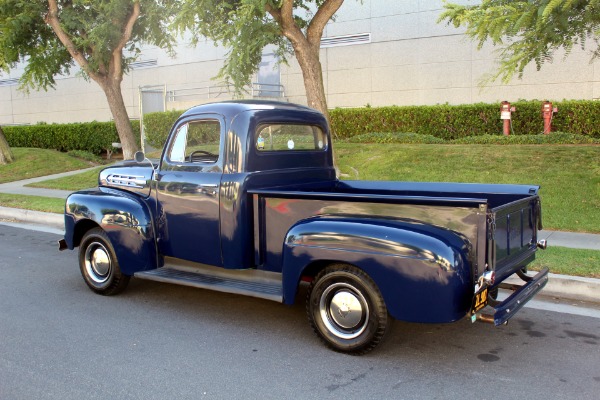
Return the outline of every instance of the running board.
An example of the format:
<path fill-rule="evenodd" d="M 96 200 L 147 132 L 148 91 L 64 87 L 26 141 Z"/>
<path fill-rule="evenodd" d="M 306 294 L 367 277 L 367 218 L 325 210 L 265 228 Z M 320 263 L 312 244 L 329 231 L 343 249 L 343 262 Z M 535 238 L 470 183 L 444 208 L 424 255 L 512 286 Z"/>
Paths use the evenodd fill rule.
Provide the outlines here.
<path fill-rule="evenodd" d="M 167 258 L 165 262 L 165 266 L 157 269 L 135 273 L 134 276 L 137 278 L 176 284 L 229 293 L 245 295 L 279 302 L 283 302 L 281 274 L 273 272 L 247 269 L 233 270 L 199 264 Z"/>

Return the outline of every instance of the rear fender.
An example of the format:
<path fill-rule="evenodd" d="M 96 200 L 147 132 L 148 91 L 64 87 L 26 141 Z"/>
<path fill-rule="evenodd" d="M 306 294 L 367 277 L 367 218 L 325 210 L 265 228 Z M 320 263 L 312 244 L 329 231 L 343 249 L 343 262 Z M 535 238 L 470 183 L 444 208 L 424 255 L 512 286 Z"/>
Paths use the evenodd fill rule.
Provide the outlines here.
<path fill-rule="evenodd" d="M 157 251 L 151 213 L 148 206 L 144 200 L 134 195 L 114 189 L 101 188 L 92 190 L 82 191 L 71 194 L 66 201 L 65 216 L 65 240 L 69 249 L 73 249 L 80 245 L 81 238 L 88 230 L 99 226 L 106 232 L 113 246 L 122 271 L 125 275 L 133 275 L 135 272 L 158 268 Z"/>
<path fill-rule="evenodd" d="M 316 263 L 342 262 L 354 265 L 366 272 L 376 283 L 385 301 L 389 312 L 394 318 L 405 321 L 438 323 L 455 321 L 465 316 L 470 308 L 473 291 L 473 284 L 468 259 L 469 244 L 465 239 L 453 231 L 419 223 L 394 220 L 353 217 L 317 217 L 302 221 L 291 228 L 286 237 L 283 252 L 283 281 L 284 303 L 293 303 L 301 277 Z"/>

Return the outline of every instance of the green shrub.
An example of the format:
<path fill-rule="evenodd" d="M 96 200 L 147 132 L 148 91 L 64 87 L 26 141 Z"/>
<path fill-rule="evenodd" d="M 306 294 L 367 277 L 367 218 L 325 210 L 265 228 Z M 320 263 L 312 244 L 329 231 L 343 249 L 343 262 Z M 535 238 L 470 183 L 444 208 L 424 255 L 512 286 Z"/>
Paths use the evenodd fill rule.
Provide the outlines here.
<path fill-rule="evenodd" d="M 430 135 L 448 140 L 479 135 L 502 135 L 502 121 L 500 117 L 500 103 L 487 104 L 479 103 L 466 105 L 407 106 L 403 107 L 395 106 L 374 108 L 370 107 L 350 109 L 331 109 L 332 130 L 337 138 L 343 139 L 370 132 L 411 132 Z M 600 138 L 600 101 L 573 101 L 554 102 L 558 110 L 553 119 L 553 129 L 592 137 Z M 543 133 L 543 121 L 541 117 L 542 101 L 519 101 L 512 103 L 516 108 L 512 122 L 512 135 L 526 135 Z"/>
<path fill-rule="evenodd" d="M 96 163 L 101 163 L 102 161 L 101 157 L 95 154 L 91 153 L 87 151 L 79 150 L 72 150 L 67 153 L 69 156 L 88 161 Z"/>
<path fill-rule="evenodd" d="M 558 112 L 554 117 L 552 122 L 554 130 L 558 131 L 575 133 L 592 137 L 600 138 L 600 101 L 582 101 L 571 100 L 559 102 L 554 106 L 558 106 Z"/>
<path fill-rule="evenodd" d="M 587 136 L 561 132 L 552 132 L 551 134 L 545 135 L 541 134 L 535 135 L 512 135 L 508 136 L 498 135 L 488 135 L 474 136 L 453 140 L 449 143 L 456 144 L 488 144 L 511 145 L 517 144 L 521 145 L 526 144 L 600 144 L 600 139 L 591 138 Z"/>
<path fill-rule="evenodd" d="M 416 144 L 442 144 L 447 142 L 444 139 L 438 138 L 431 135 L 424 134 L 422 135 L 414 133 L 384 133 L 379 132 L 375 133 L 370 133 L 353 136 L 347 140 L 350 143 L 393 143 Z"/>
<path fill-rule="evenodd" d="M 151 146 L 158 149 L 162 149 L 173 125 L 179 117 L 185 111 L 177 110 L 172 111 L 149 113 L 144 116 L 144 131 L 147 143 Z"/>
<path fill-rule="evenodd" d="M 100 154 L 103 150 L 112 149 L 112 143 L 120 141 L 115 126 L 113 122 L 89 122 L 87 123 L 57 124 L 43 124 L 20 126 L 7 126 L 3 128 L 8 142 L 11 147 L 28 147 L 49 149 L 53 149 L 65 152 L 73 150 L 79 150 L 95 154 Z M 136 121 L 132 121 L 132 128 L 139 141 L 140 134 L 139 129 L 139 123 Z"/>

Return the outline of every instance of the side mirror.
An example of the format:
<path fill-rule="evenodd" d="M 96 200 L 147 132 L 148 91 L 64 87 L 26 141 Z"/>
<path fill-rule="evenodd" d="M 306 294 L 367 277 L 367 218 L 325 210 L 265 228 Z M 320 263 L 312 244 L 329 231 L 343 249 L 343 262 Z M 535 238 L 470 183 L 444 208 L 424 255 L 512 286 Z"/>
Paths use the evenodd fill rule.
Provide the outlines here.
<path fill-rule="evenodd" d="M 141 151 L 137 151 L 134 155 L 134 158 L 136 162 L 140 163 L 144 161 L 146 157 L 145 158 L 145 154 Z"/>
<path fill-rule="evenodd" d="M 147 159 L 143 151 L 138 151 L 134 154 L 134 158 L 137 163 L 141 163 L 145 161 L 147 161 L 150 165 L 153 171 L 153 174 L 157 173 L 154 165 L 151 160 Z"/>

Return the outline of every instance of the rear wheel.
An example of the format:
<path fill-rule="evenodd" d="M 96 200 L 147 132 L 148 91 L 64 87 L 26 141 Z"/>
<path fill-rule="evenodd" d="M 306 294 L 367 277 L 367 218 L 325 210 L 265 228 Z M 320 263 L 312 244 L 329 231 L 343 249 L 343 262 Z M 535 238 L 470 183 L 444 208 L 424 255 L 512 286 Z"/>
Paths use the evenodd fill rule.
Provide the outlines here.
<path fill-rule="evenodd" d="M 355 354 L 363 354 L 372 350 L 382 341 L 391 324 L 385 303 L 376 285 L 368 275 L 358 268 L 344 264 L 336 264 L 328 267 L 319 273 L 309 288 L 307 299 L 307 312 L 310 323 L 316 333 L 326 345 L 337 351 Z"/>
<path fill-rule="evenodd" d="M 112 245 L 106 233 L 100 228 L 94 228 L 87 232 L 82 239 L 79 251 L 79 258 L 80 270 L 84 280 L 90 289 L 99 294 L 106 295 L 113 295 L 118 293 L 125 289 L 129 281 L 130 277 L 122 274 Z"/>

